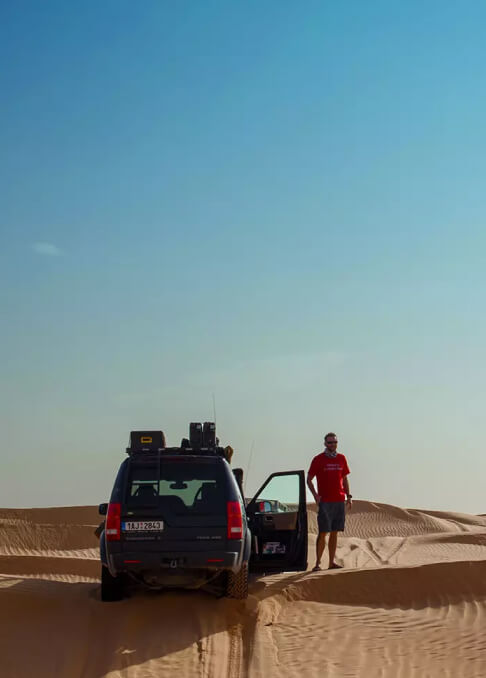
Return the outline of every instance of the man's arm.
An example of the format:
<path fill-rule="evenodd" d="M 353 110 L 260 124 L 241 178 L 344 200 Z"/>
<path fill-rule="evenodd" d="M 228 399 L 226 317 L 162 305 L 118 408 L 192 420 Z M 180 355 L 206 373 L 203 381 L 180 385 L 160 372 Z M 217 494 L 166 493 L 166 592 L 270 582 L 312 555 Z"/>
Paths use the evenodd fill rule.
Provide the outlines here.
<path fill-rule="evenodd" d="M 309 473 L 307 476 L 307 485 L 313 496 L 318 507 L 320 501 L 320 497 L 319 496 L 315 490 L 313 482 L 311 477 Z"/>
<path fill-rule="evenodd" d="M 347 496 L 347 502 L 351 507 L 352 503 L 352 497 L 350 491 L 349 485 L 348 478 L 346 475 L 343 480 L 343 484 L 344 490 Z"/>

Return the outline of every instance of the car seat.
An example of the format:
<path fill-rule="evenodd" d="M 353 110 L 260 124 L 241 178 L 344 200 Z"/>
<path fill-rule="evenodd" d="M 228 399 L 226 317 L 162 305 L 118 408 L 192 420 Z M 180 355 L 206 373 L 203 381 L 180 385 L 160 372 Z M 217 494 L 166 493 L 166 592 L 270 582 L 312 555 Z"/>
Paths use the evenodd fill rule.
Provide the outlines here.
<path fill-rule="evenodd" d="M 136 491 L 134 497 L 141 500 L 146 500 L 153 499 L 159 495 L 153 485 L 149 484 L 147 485 L 140 485 Z"/>
<path fill-rule="evenodd" d="M 209 509 L 214 508 L 218 504 L 219 496 L 219 489 L 217 485 L 213 482 L 206 482 L 201 485 L 201 489 L 200 496 L 195 504 L 199 509 Z"/>

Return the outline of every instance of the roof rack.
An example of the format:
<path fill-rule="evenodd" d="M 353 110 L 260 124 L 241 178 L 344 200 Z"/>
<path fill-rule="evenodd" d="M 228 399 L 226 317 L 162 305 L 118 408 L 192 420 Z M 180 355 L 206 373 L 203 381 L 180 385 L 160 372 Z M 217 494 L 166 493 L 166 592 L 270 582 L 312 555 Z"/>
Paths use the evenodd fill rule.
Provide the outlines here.
<path fill-rule="evenodd" d="M 203 426 L 201 423 L 190 423 L 189 438 L 183 438 L 180 447 L 167 447 L 163 431 L 131 431 L 129 445 L 126 449 L 128 456 L 153 453 L 172 455 L 197 455 L 220 456 L 230 462 L 234 450 L 229 446 L 224 448 L 219 445 L 219 441 L 215 433 L 215 424 L 211 422 L 205 422 Z"/>

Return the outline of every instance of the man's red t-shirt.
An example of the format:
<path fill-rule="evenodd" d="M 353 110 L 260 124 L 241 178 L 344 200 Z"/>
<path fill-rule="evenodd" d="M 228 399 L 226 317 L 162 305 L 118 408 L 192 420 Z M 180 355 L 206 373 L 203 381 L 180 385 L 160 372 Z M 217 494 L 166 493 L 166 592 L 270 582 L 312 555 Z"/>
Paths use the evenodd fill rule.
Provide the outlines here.
<path fill-rule="evenodd" d="M 312 461 L 309 470 L 309 476 L 311 480 L 316 476 L 318 491 L 321 501 L 328 502 L 336 502 L 345 501 L 346 497 L 343 485 L 343 478 L 350 473 L 345 456 L 339 453 L 334 457 L 330 457 L 323 452 L 315 457 Z"/>

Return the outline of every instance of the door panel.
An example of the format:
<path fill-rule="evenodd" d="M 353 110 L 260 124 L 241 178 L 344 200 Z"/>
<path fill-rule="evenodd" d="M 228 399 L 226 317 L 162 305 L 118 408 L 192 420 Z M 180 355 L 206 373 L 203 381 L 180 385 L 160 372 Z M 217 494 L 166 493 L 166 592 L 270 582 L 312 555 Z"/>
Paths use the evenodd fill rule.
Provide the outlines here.
<path fill-rule="evenodd" d="M 298 518 L 298 512 L 293 511 L 288 513 L 272 514 L 265 514 L 263 517 L 263 522 L 267 525 L 279 530 L 295 530 L 297 526 Z"/>
<path fill-rule="evenodd" d="M 271 475 L 248 505 L 246 510 L 252 537 L 252 553 L 249 568 L 253 571 L 282 571 L 305 570 L 307 566 L 307 515 L 304 471 L 289 471 Z"/>

